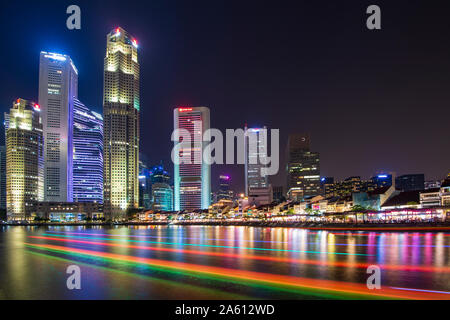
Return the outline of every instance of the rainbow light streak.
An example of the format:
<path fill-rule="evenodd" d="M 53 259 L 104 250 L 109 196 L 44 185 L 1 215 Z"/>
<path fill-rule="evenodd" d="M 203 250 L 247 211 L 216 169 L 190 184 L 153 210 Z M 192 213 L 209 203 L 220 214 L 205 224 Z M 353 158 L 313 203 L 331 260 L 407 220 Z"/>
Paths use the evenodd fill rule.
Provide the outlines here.
<path fill-rule="evenodd" d="M 372 299 L 376 298 L 411 299 L 422 299 L 445 300 L 449 298 L 447 293 L 429 292 L 418 289 L 408 290 L 400 290 L 393 288 L 383 288 L 379 290 L 369 290 L 365 285 L 361 284 L 318 279 L 303 278 L 284 275 L 280 275 L 243 270 L 239 270 L 219 267 L 206 266 L 188 263 L 129 256 L 74 248 L 68 249 L 64 247 L 51 245 L 40 245 L 25 243 L 25 245 L 31 248 L 52 250 L 64 253 L 73 254 L 79 254 L 90 257 L 100 257 L 108 260 L 129 262 L 158 267 L 165 269 L 181 271 L 183 273 L 198 275 L 207 275 L 229 279 L 235 279 L 278 286 L 284 286 L 306 290 L 316 290 L 328 292 L 332 294 L 347 295 L 357 295 L 366 298 Z"/>
<path fill-rule="evenodd" d="M 354 253 L 329 252 L 311 251 L 294 250 L 286 249 L 260 248 L 256 247 L 255 248 L 249 247 L 227 246 L 216 245 L 194 244 L 179 242 L 168 242 L 152 241 L 134 240 L 118 239 L 98 238 L 90 237 L 74 236 L 72 237 L 64 235 L 60 235 L 48 234 L 44 233 L 43 235 L 48 236 L 61 237 L 66 238 L 85 239 L 100 240 L 107 241 L 124 242 L 147 243 L 155 244 L 172 245 L 191 246 L 195 246 L 211 248 L 221 248 L 232 249 L 249 250 L 266 251 L 289 252 L 300 253 L 321 254 L 344 255 L 369 256 L 373 255 Z"/>
<path fill-rule="evenodd" d="M 160 238 L 167 239 L 180 238 L 176 236 L 171 237 L 157 236 L 132 235 L 116 235 L 100 233 L 82 233 L 72 232 L 52 231 L 46 231 L 49 233 L 61 234 L 82 235 L 106 236 L 113 237 L 124 237 L 147 238 Z M 269 243 L 290 243 L 287 241 L 281 241 L 259 240 L 236 239 L 225 239 L 203 238 L 181 237 L 183 239 L 194 240 L 203 240 L 233 242 L 246 242 Z"/>
<path fill-rule="evenodd" d="M 80 235 L 89 236 L 115 237 L 124 237 L 147 238 L 157 238 L 172 239 L 176 239 L 180 238 L 186 240 L 193 240 L 214 241 L 235 242 L 239 242 L 243 241 L 248 242 L 277 243 L 278 244 L 291 243 L 287 241 L 275 241 L 253 240 L 215 239 L 201 238 L 179 237 L 175 236 L 171 237 L 155 236 L 129 235 L 115 235 L 95 233 L 85 233 L 63 232 L 54 232 L 50 231 L 49 233 L 60 234 Z M 432 245 L 407 245 L 395 244 L 391 245 L 387 244 L 383 245 L 375 244 L 367 244 L 345 243 L 333 243 L 333 245 L 338 246 L 345 246 L 368 247 L 424 247 L 426 248 L 431 247 L 431 248 L 438 247 L 450 247 L 450 245 L 442 245 L 438 246 Z M 320 240 L 315 242 L 309 242 L 306 244 L 321 244 Z"/>
<path fill-rule="evenodd" d="M 72 263 L 76 261 L 77 265 L 86 266 L 98 270 L 112 272 L 126 276 L 127 276 L 153 282 L 156 282 L 163 285 L 167 285 L 176 286 L 177 290 L 181 289 L 189 292 L 194 291 L 198 294 L 202 294 L 206 297 L 218 294 L 219 290 L 214 289 L 210 288 L 204 288 L 188 284 L 181 283 L 177 281 L 166 280 L 137 273 L 133 273 L 120 270 L 97 265 L 90 264 L 74 260 L 64 258 L 36 252 L 30 250 L 26 250 L 27 253 L 41 257 L 47 258 L 52 260 L 64 262 L 70 262 Z M 237 294 L 220 292 L 220 295 L 224 295 L 228 298 L 233 299 L 249 299 L 249 297 L 244 296 Z M 83 255 L 76 255 L 79 256 Z"/>
<path fill-rule="evenodd" d="M 252 255 L 227 253 L 209 252 L 195 250 L 191 250 L 153 247 L 130 245 L 110 243 L 56 238 L 36 236 L 29 236 L 29 238 L 63 242 L 105 246 L 155 251 L 179 253 L 206 256 L 210 256 L 228 258 L 244 259 L 276 262 L 298 264 L 304 264 L 320 266 L 326 266 L 350 268 L 358 268 L 365 269 L 374 264 L 364 263 L 353 263 L 334 261 L 329 262 L 317 260 L 299 259 L 280 257 L 275 257 Z M 433 272 L 450 273 L 450 267 L 433 267 L 409 265 L 377 265 L 382 269 L 386 270 L 403 271 L 426 272 Z"/>
<path fill-rule="evenodd" d="M 392 287 L 391 287 L 392 289 L 399 290 L 411 291 L 420 292 L 436 293 L 441 294 L 445 294 L 450 295 L 450 292 L 441 291 L 431 290 L 418 289 L 410 288 Z"/>

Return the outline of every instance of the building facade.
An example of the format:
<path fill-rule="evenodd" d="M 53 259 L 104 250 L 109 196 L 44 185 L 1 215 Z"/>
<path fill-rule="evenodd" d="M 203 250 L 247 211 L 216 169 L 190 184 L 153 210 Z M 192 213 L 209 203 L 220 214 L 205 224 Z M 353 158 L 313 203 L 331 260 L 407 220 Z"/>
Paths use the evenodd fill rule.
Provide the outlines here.
<path fill-rule="evenodd" d="M 74 100 L 78 98 L 78 72 L 74 64 L 69 56 L 53 53 L 41 52 L 40 57 L 39 86 L 39 101 L 42 111 L 42 119 L 44 139 L 44 153 L 45 157 L 44 174 L 44 193 L 45 201 L 52 201 L 69 202 L 73 201 L 73 118 Z"/>
<path fill-rule="evenodd" d="M 174 202 L 176 211 L 185 210 L 208 209 L 211 202 L 211 170 L 210 166 L 204 158 L 203 153 L 207 145 L 203 140 L 203 135 L 210 127 L 210 112 L 208 107 L 184 107 L 174 109 L 174 128 L 176 133 L 173 138 L 175 146 L 173 155 L 174 165 Z M 183 140 L 182 135 L 183 133 L 190 137 L 190 144 L 182 143 Z"/>
<path fill-rule="evenodd" d="M 152 184 L 151 182 L 150 171 L 147 165 L 143 160 L 144 157 L 141 153 L 139 163 L 139 207 L 147 210 L 152 208 L 152 195 L 151 188 Z"/>
<path fill-rule="evenodd" d="M 8 221 L 18 221 L 31 220 L 37 202 L 44 200 L 44 153 L 43 130 L 39 105 L 27 101 L 23 99 L 19 99 L 14 102 L 9 114 L 5 114 L 6 122 L 6 183 L 7 213 Z"/>
<path fill-rule="evenodd" d="M 74 101 L 74 107 L 73 148 L 73 198 L 74 202 L 90 202 L 103 203 L 103 119 L 101 115 L 88 109 L 83 103 L 76 99 Z"/>
<path fill-rule="evenodd" d="M 156 211 L 161 211 L 165 212 L 169 211 L 173 211 L 173 189 L 169 184 L 165 183 L 157 183 L 152 183 L 152 209 Z"/>
<path fill-rule="evenodd" d="M 408 175 L 404 175 L 398 176 L 395 180 L 396 182 L 396 186 L 397 190 L 408 191 L 417 191 L 424 190 L 425 188 L 425 175 L 423 174 L 409 174 Z"/>
<path fill-rule="evenodd" d="M 6 210 L 6 146 L 0 146 L 0 210 Z"/>
<path fill-rule="evenodd" d="M 263 174 L 264 169 L 266 169 L 267 165 L 264 160 L 267 158 L 267 134 L 264 134 L 268 128 L 249 128 L 246 125 L 244 131 L 245 173 L 245 183 L 246 195 L 249 196 L 253 189 L 269 188 L 268 176 Z"/>
<path fill-rule="evenodd" d="M 291 134 L 288 139 L 287 152 L 287 189 L 289 194 L 302 194 L 302 198 L 313 197 L 321 193 L 320 176 L 320 157 L 319 153 L 310 151 L 310 138 L 308 134 Z"/>
<path fill-rule="evenodd" d="M 219 176 L 219 188 L 217 194 L 216 201 L 213 202 L 216 202 L 222 200 L 227 200 L 232 201 L 234 196 L 234 192 L 230 189 L 231 177 L 228 175 L 223 174 Z"/>
<path fill-rule="evenodd" d="M 106 217 L 111 220 L 125 220 L 128 210 L 139 207 L 139 121 L 140 99 L 140 67 L 138 61 L 138 41 L 122 28 L 118 28 L 107 34 L 107 43 L 106 56 L 104 60 L 104 96 L 103 107 L 104 129 L 104 212 Z"/>

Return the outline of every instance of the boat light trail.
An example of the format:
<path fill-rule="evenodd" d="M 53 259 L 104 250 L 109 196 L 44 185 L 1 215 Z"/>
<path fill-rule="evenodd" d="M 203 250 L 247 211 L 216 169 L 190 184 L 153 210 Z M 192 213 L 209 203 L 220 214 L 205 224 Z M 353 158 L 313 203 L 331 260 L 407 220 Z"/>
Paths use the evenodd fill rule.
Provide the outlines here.
<path fill-rule="evenodd" d="M 129 238 L 127 237 L 136 238 L 149 238 L 176 239 L 180 238 L 184 240 L 189 240 L 191 239 L 207 241 L 215 241 L 236 242 L 240 242 L 241 240 L 211 239 L 207 238 L 199 238 L 179 237 L 175 236 L 171 237 L 147 236 L 137 235 L 115 235 L 99 233 L 86 233 L 64 232 L 47 232 L 57 236 L 61 234 L 68 235 L 81 235 L 90 237 L 93 236 L 110 237 Z M 382 244 L 384 245 L 376 244 L 368 244 L 346 243 L 333 243 L 333 246 L 340 246 L 371 247 L 416 247 L 420 248 L 422 247 L 426 248 L 428 247 L 432 248 L 437 247 L 450 247 L 450 245 L 442 245 L 438 246 L 432 245 L 413 245 L 391 244 Z M 286 241 L 264 241 L 242 240 L 242 241 L 262 242 L 266 242 L 280 244 L 286 244 L 290 242 Z M 317 244 L 321 244 L 321 240 L 314 242 L 309 242 L 306 244 L 312 245 Z"/>
<path fill-rule="evenodd" d="M 81 236 L 73 236 L 49 234 L 45 233 L 42 235 L 49 236 L 67 238 L 83 239 L 108 241 L 119 242 L 149 243 L 152 244 L 172 245 L 189 246 L 194 246 L 212 248 L 236 249 L 245 250 L 265 251 L 276 252 L 289 252 L 298 253 L 321 254 L 341 255 L 368 256 L 374 256 L 370 254 L 355 253 L 335 252 L 308 251 L 302 250 L 280 249 L 271 248 L 249 247 L 233 246 L 213 245 L 199 244 L 195 244 L 180 242 L 172 242 L 150 241 L 139 240 L 123 239 L 118 239 L 100 238 Z"/>
<path fill-rule="evenodd" d="M 383 288 L 379 290 L 369 290 L 365 285 L 361 284 L 319 279 L 304 278 L 243 270 L 225 268 L 199 265 L 190 263 L 170 261 L 138 257 L 109 253 L 80 249 L 51 245 L 41 245 L 25 243 L 27 247 L 46 250 L 54 250 L 58 252 L 69 254 L 79 254 L 90 257 L 97 257 L 115 261 L 122 261 L 158 267 L 173 270 L 179 270 L 184 273 L 210 275 L 224 278 L 241 280 L 278 286 L 284 286 L 309 290 L 316 290 L 328 292 L 336 294 L 355 295 L 371 299 L 375 298 L 412 299 L 420 299 L 447 300 L 449 296 L 445 293 L 429 292 L 420 291 L 420 289 L 408 290 L 400 290 L 393 288 Z"/>
<path fill-rule="evenodd" d="M 128 248 L 133 249 L 167 252 L 188 254 L 204 256 L 210 256 L 226 258 L 246 259 L 253 260 L 298 264 L 303 264 L 319 266 L 353 268 L 357 268 L 366 269 L 374 263 L 354 263 L 335 261 L 327 261 L 304 259 L 299 259 L 283 257 L 276 257 L 253 255 L 226 253 L 181 249 L 165 248 L 142 246 L 90 241 L 89 241 L 38 236 L 29 236 L 29 238 L 47 240 L 70 243 L 74 243 L 112 247 Z M 381 265 L 377 264 L 380 268 L 384 270 L 424 272 L 433 272 L 450 273 L 450 267 L 417 266 L 413 265 Z"/>

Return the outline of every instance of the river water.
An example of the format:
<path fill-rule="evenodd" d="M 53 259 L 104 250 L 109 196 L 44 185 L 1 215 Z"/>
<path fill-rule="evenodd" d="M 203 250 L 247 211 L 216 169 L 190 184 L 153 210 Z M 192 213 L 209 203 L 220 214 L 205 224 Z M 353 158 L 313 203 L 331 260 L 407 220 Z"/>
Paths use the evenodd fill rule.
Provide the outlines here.
<path fill-rule="evenodd" d="M 0 299 L 230 299 L 417 299 L 450 299 L 450 234 L 445 232 L 429 233 L 335 231 L 309 231 L 304 229 L 207 226 L 37 227 L 2 226 L 0 230 Z M 78 266 L 81 289 L 69 290 L 67 282 L 74 284 L 77 274 L 67 274 L 67 267 Z"/>

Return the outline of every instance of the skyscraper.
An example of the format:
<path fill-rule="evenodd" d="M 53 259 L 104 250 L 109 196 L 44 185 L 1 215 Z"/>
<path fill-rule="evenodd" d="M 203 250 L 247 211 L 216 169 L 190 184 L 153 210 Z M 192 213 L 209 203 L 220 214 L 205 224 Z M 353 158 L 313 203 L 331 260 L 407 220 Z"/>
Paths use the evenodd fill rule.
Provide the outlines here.
<path fill-rule="evenodd" d="M 0 146 L 0 210 L 6 210 L 6 146 Z"/>
<path fill-rule="evenodd" d="M 230 188 L 231 178 L 229 175 L 220 175 L 219 180 L 219 189 L 217 193 L 217 201 L 223 200 L 227 200 L 232 201 L 233 199 L 233 192 Z"/>
<path fill-rule="evenodd" d="M 248 197 L 250 205 L 258 206 L 273 203 L 273 191 L 272 187 L 269 183 L 268 177 L 264 171 L 268 165 L 266 162 L 268 158 L 267 132 L 267 128 L 248 128 L 246 124 L 244 132 L 245 173 L 245 180 L 246 196 Z"/>
<path fill-rule="evenodd" d="M 114 220 L 123 220 L 126 216 L 128 209 L 137 208 L 139 204 L 139 120 L 140 98 L 139 90 L 140 68 L 138 61 L 138 47 L 137 40 L 120 27 L 107 34 L 107 43 L 106 56 L 104 60 L 104 97 L 103 106 L 104 128 L 104 211 L 107 218 Z"/>
<path fill-rule="evenodd" d="M 73 116 L 74 100 L 78 98 L 78 71 L 69 56 L 53 53 L 41 52 L 40 57 L 39 88 L 39 101 L 42 111 L 42 119 L 44 139 L 45 168 L 44 189 L 45 201 L 64 202 L 73 202 Z"/>
<path fill-rule="evenodd" d="M 211 200 L 211 193 L 210 166 L 203 157 L 203 152 L 207 145 L 203 141 L 203 135 L 210 127 L 210 112 L 208 107 L 187 107 L 183 108 L 176 108 L 174 111 L 174 129 L 184 129 L 190 136 L 190 146 L 184 146 L 174 153 L 174 186 L 175 210 L 185 210 L 206 209 L 210 206 Z M 175 147 L 181 142 L 180 137 L 175 137 Z M 181 160 L 189 158 L 191 163 L 185 163 Z"/>
<path fill-rule="evenodd" d="M 152 209 L 152 195 L 151 188 L 152 182 L 151 184 L 150 170 L 144 160 L 145 156 L 140 153 L 139 160 L 139 207 L 145 209 Z"/>
<path fill-rule="evenodd" d="M 76 99 L 74 99 L 74 107 L 73 150 L 73 198 L 75 202 L 92 202 L 103 203 L 103 119 L 101 115 L 88 109 L 83 103 Z"/>
<path fill-rule="evenodd" d="M 251 193 L 251 189 L 267 188 L 269 185 L 268 176 L 262 174 L 262 169 L 268 166 L 260 161 L 267 157 L 267 136 L 261 133 L 267 128 L 249 128 L 245 125 L 245 140 L 244 144 L 245 152 L 245 188 L 247 197 Z"/>
<path fill-rule="evenodd" d="M 9 221 L 15 221 L 30 220 L 32 212 L 37 201 L 43 201 L 44 197 L 44 185 L 43 130 L 40 115 L 40 106 L 23 99 L 19 99 L 14 102 L 9 114 L 5 114 L 6 121 L 6 179 L 7 213 Z"/>
<path fill-rule="evenodd" d="M 150 172 L 151 187 L 152 205 L 152 209 L 160 211 L 173 211 L 173 190 L 170 184 L 170 176 L 168 172 L 164 168 L 162 164 L 161 165 L 153 167 Z"/>
<path fill-rule="evenodd" d="M 320 158 L 319 153 L 313 152 L 310 151 L 310 139 L 308 134 L 291 134 L 288 139 L 287 152 L 287 189 L 289 194 L 296 194 L 303 198 L 319 195 L 321 191 L 320 180 Z"/>

